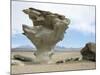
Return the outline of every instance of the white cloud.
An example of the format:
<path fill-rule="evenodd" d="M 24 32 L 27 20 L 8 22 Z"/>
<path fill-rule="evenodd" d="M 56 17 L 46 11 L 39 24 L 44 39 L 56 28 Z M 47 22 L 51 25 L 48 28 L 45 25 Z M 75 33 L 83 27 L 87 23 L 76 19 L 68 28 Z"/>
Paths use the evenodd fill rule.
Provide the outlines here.
<path fill-rule="evenodd" d="M 79 23 L 76 25 L 74 25 L 69 28 L 73 30 L 74 30 L 87 34 L 88 33 L 95 34 L 95 26 L 87 24 L 88 23 Z"/>
<path fill-rule="evenodd" d="M 69 26 L 70 30 L 73 30 L 78 31 L 84 34 L 90 33 L 91 34 L 95 34 L 95 7 L 88 6 L 86 7 L 81 7 L 77 9 L 74 13 L 75 14 L 70 13 L 72 14 L 71 24 Z M 74 8 L 74 10 L 75 10 L 75 9 Z"/>

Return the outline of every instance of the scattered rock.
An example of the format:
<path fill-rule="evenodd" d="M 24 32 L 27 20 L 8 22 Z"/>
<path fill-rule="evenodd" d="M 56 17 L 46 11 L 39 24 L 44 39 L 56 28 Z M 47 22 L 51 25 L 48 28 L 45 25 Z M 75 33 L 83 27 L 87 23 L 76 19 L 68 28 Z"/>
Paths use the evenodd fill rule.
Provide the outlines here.
<path fill-rule="evenodd" d="M 76 61 L 80 61 L 80 58 L 78 57 L 74 58 L 65 59 L 65 62 Z"/>
<path fill-rule="evenodd" d="M 25 64 L 20 61 L 16 60 L 12 60 L 11 63 L 11 65 L 16 65 L 25 66 L 23 65 Z"/>
<path fill-rule="evenodd" d="M 33 60 L 31 58 L 19 55 L 15 55 L 12 57 L 16 60 L 18 60 L 26 62 L 32 62 Z"/>
<path fill-rule="evenodd" d="M 73 61 L 79 61 L 79 58 L 77 57 L 78 58 L 74 58 Z"/>
<path fill-rule="evenodd" d="M 62 60 L 58 61 L 57 60 L 56 64 L 64 63 L 64 61 Z"/>
<path fill-rule="evenodd" d="M 82 59 L 85 60 L 96 61 L 96 44 L 94 43 L 87 43 L 84 48 L 83 47 L 81 51 L 82 57 Z"/>
<path fill-rule="evenodd" d="M 67 62 L 71 61 L 71 59 L 65 59 L 65 62 Z"/>

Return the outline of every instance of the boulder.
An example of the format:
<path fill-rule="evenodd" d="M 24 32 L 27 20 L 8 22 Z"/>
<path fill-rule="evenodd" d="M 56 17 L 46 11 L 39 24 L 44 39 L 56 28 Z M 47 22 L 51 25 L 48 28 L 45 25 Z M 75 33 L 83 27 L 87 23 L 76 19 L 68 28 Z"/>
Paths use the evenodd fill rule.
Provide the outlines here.
<path fill-rule="evenodd" d="M 31 58 L 20 55 L 14 55 L 13 59 L 14 58 L 16 60 L 22 61 L 25 62 L 32 62 L 33 60 Z"/>
<path fill-rule="evenodd" d="M 96 44 L 94 43 L 87 43 L 84 48 L 83 47 L 81 51 L 82 57 L 82 59 L 85 60 L 96 61 Z"/>
<path fill-rule="evenodd" d="M 64 63 L 64 61 L 62 60 L 60 60 L 55 63 L 57 64 Z"/>

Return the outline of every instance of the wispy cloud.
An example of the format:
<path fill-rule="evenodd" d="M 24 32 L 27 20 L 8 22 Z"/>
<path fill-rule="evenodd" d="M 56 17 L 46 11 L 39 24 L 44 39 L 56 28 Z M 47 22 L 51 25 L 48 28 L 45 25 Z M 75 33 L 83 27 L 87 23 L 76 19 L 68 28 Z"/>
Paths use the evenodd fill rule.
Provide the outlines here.
<path fill-rule="evenodd" d="M 84 7 L 86 8 L 82 7 L 78 8 L 75 12 L 75 10 L 74 8 L 75 13 L 73 13 L 75 14 L 71 13 L 72 15 L 71 20 L 71 24 L 69 26 L 70 29 L 73 30 L 81 32 L 79 33 L 88 34 L 86 33 L 91 34 L 95 34 L 95 7 L 93 7 L 87 6 L 89 7 Z"/>
<path fill-rule="evenodd" d="M 87 23 L 81 23 L 83 22 L 76 24 L 75 24 L 71 26 L 70 27 L 71 30 L 75 30 L 85 34 L 91 33 L 89 34 L 95 34 L 95 25 L 91 25 Z"/>

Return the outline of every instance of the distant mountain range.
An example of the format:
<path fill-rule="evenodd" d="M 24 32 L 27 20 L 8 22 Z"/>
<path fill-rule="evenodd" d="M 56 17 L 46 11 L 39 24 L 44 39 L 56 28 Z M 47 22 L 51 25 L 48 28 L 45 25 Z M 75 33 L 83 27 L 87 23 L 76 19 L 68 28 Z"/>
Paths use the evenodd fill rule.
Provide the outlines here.
<path fill-rule="evenodd" d="M 57 46 L 53 49 L 56 51 L 78 51 L 82 49 L 80 48 L 69 48 Z"/>
<path fill-rule="evenodd" d="M 21 46 L 14 48 L 10 49 L 13 51 L 36 51 L 36 48 L 33 47 L 29 45 L 24 45 L 26 46 Z M 59 46 L 56 46 L 54 49 L 54 51 L 78 51 L 82 48 L 66 48 L 62 46 L 63 47 Z"/>

